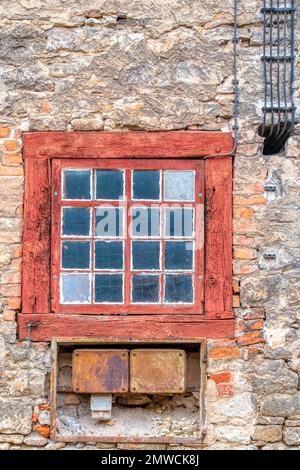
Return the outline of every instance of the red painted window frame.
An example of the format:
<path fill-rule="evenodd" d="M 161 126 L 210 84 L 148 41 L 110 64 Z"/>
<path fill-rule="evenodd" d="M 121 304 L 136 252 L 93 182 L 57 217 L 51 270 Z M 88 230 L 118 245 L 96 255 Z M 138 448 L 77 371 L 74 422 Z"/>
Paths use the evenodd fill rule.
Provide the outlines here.
<path fill-rule="evenodd" d="M 234 324 L 232 310 L 232 159 L 230 155 L 233 147 L 233 140 L 231 134 L 218 132 L 170 132 L 32 132 L 24 134 L 25 186 L 24 213 L 22 297 L 22 310 L 18 321 L 20 339 L 27 337 L 29 323 L 32 329 L 31 336 L 35 341 L 49 340 L 54 336 L 115 336 L 176 337 L 222 338 L 234 335 Z M 134 315 L 127 316 L 105 315 L 78 315 L 78 312 L 54 313 L 51 307 L 51 264 L 50 259 L 51 247 L 51 197 L 53 189 L 52 172 L 52 159 L 67 159 L 81 161 L 88 159 L 163 159 L 191 159 L 203 161 L 205 179 L 205 249 L 204 284 L 204 309 L 201 315 L 176 313 L 155 315 L 144 315 L 142 309 Z"/>
<path fill-rule="evenodd" d="M 62 201 L 61 196 L 61 174 L 63 168 L 124 169 L 126 170 L 143 169 L 174 170 L 196 170 L 195 193 L 195 203 L 190 204 L 195 208 L 195 231 L 197 236 L 195 241 L 200 245 L 203 238 L 204 222 L 203 218 L 204 192 L 204 161 L 197 159 L 184 160 L 180 159 L 158 159 L 150 161 L 146 159 L 87 159 L 83 160 L 61 159 L 53 159 L 52 164 L 52 196 L 51 265 L 51 308 L 54 313 L 83 314 L 140 314 L 146 315 L 153 314 L 192 314 L 199 315 L 203 313 L 204 246 L 195 252 L 194 290 L 195 302 L 191 305 L 165 305 L 159 304 L 155 305 L 137 304 L 125 305 L 117 304 L 113 305 L 101 304 L 88 305 L 84 304 L 71 304 L 67 305 L 59 303 L 60 258 L 61 232 L 61 206 L 68 206 L 93 207 L 110 204 L 120 205 L 119 201 L 114 202 L 88 201 Z M 130 191 L 131 185 L 127 180 L 126 189 L 127 203 L 123 204 L 126 213 L 129 207 L 135 207 L 140 205 L 149 206 L 154 203 L 161 207 L 165 203 L 157 201 L 131 201 Z M 125 261 L 125 298 L 131 297 L 129 291 L 130 283 L 130 258 L 127 254 Z M 124 241 L 126 246 L 126 253 L 130 252 L 130 243 L 131 239 L 127 236 Z M 177 202 L 168 202 L 165 206 L 171 206 Z M 161 237 L 163 247 L 165 239 Z"/>

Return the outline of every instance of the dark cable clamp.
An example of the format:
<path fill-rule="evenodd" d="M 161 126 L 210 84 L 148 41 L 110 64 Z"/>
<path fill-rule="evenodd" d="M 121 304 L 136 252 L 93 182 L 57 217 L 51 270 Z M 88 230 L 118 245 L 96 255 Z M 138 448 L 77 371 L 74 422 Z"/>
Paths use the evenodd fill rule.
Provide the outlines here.
<path fill-rule="evenodd" d="M 274 184 L 265 184 L 264 187 L 265 191 L 272 192 L 276 192 L 277 190 L 277 186 Z"/>
<path fill-rule="evenodd" d="M 263 255 L 264 259 L 269 260 L 275 260 L 277 256 L 276 255 L 275 253 L 264 253 Z"/>

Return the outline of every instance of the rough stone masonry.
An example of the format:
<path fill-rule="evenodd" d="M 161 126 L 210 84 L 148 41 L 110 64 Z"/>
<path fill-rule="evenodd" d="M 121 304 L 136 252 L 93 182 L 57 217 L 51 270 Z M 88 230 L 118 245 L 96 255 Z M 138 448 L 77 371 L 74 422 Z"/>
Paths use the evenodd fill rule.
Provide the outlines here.
<path fill-rule="evenodd" d="M 77 448 L 85 445 L 49 442 L 49 343 L 19 342 L 16 333 L 16 316 L 20 308 L 22 245 L 23 164 L 22 155 L 22 131 L 51 130 L 231 130 L 233 114 L 232 73 L 232 51 L 233 17 L 232 0 L 44 0 L 0 0 L 0 160 L 0 450 Z M 238 77 L 240 85 L 239 144 L 234 165 L 234 280 L 233 284 L 236 331 L 236 340 L 209 342 L 207 407 L 208 417 L 206 438 L 199 448 L 220 449 L 300 449 L 300 233 L 299 210 L 300 170 L 300 126 L 296 128 L 284 151 L 274 156 L 262 156 L 262 139 L 258 135 L 263 97 L 261 54 L 262 25 L 259 0 L 241 1 L 239 3 L 238 20 L 240 42 L 238 48 Z M 99 443 L 85 448 L 145 448 L 145 445 L 106 444 Z M 263 254 L 270 249 L 277 254 L 276 261 L 264 259 Z M 266 183 L 275 184 L 277 189 L 271 196 L 263 189 Z M 299 68 L 295 88 L 299 100 Z M 150 449 L 167 447 L 151 444 Z"/>

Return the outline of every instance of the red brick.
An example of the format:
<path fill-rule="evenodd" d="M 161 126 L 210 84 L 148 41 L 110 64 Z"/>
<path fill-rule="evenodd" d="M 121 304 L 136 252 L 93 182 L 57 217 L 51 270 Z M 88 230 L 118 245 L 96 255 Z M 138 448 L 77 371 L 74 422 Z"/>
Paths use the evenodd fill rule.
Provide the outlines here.
<path fill-rule="evenodd" d="M 251 183 L 243 184 L 242 182 L 236 181 L 235 182 L 235 192 L 238 193 L 248 194 L 251 195 L 259 193 L 264 193 L 265 189 L 263 183 Z"/>
<path fill-rule="evenodd" d="M 263 320 L 244 321 L 243 320 L 239 322 L 239 326 L 241 330 L 245 332 L 249 332 L 253 331 L 262 330 L 264 326 L 264 324 Z"/>
<path fill-rule="evenodd" d="M 11 166 L 0 166 L 0 176 L 23 176 L 24 174 L 24 170 L 22 166 L 15 167 Z"/>
<path fill-rule="evenodd" d="M 51 436 L 50 435 L 50 426 L 46 425 L 35 425 L 34 428 L 34 430 L 42 436 L 47 437 Z"/>
<path fill-rule="evenodd" d="M 256 194 L 259 193 L 264 193 L 265 191 L 265 189 L 263 183 L 254 183 L 252 184 L 247 184 L 247 192 Z"/>
<path fill-rule="evenodd" d="M 240 352 L 238 348 L 238 347 L 230 347 L 226 348 L 215 348 L 209 351 L 209 356 L 211 359 L 218 360 L 224 359 L 239 358 L 240 356 Z"/>
<path fill-rule="evenodd" d="M 8 140 L 4 141 L 4 148 L 8 151 L 15 151 L 17 148 L 17 141 L 15 140 Z"/>
<path fill-rule="evenodd" d="M 40 410 L 46 411 L 50 411 L 50 409 L 51 409 L 49 404 L 40 404 L 39 407 Z"/>
<path fill-rule="evenodd" d="M 234 248 L 234 258 L 244 260 L 252 260 L 257 258 L 257 252 L 256 250 L 251 248 L 247 248 L 243 247 L 244 248 L 239 247 L 235 247 L 237 248 Z"/>
<path fill-rule="evenodd" d="M 7 299 L 7 304 L 10 309 L 12 309 L 19 310 L 21 307 L 21 299 L 18 297 L 12 297 Z"/>
<path fill-rule="evenodd" d="M 22 155 L 20 154 L 5 154 L 3 157 L 3 163 L 6 165 L 18 165 L 23 163 Z"/>
<path fill-rule="evenodd" d="M 233 308 L 239 308 L 240 306 L 240 299 L 239 295 L 234 295 L 233 298 L 233 304 L 232 302 Z"/>
<path fill-rule="evenodd" d="M 243 196 L 235 195 L 233 198 L 233 204 L 235 205 L 248 206 L 257 205 L 266 204 L 266 200 L 264 196 L 260 194 L 258 195 L 247 196 Z"/>
<path fill-rule="evenodd" d="M 249 347 L 248 352 L 248 356 L 251 355 L 256 355 L 262 352 L 261 348 L 255 347 Z"/>
<path fill-rule="evenodd" d="M 21 295 L 21 289 L 20 285 L 16 284 L 6 284 L 8 285 L 4 285 L 0 286 L 0 294 L 5 297 L 17 297 Z"/>
<path fill-rule="evenodd" d="M 19 284 L 21 280 L 21 277 L 19 272 L 7 272 L 1 276 L 1 283 L 4 284 Z"/>
<path fill-rule="evenodd" d="M 11 271 L 20 272 L 22 264 L 22 258 L 18 257 L 20 258 L 15 258 L 11 261 L 10 265 L 10 269 Z"/>
<path fill-rule="evenodd" d="M 231 381 L 232 375 L 230 372 L 224 372 L 220 373 L 217 373 L 213 374 L 210 376 L 211 380 L 212 380 L 217 384 L 224 383 L 228 383 Z"/>
<path fill-rule="evenodd" d="M 241 336 L 237 337 L 237 341 L 238 345 L 243 346 L 251 345 L 254 344 L 266 342 L 265 341 L 260 331 L 255 332 L 247 333 Z"/>
<path fill-rule="evenodd" d="M 221 384 L 217 384 L 217 390 L 218 396 L 224 398 L 228 398 L 233 396 L 233 385 L 224 383 L 219 383 Z"/>
<path fill-rule="evenodd" d="M 250 221 L 246 219 L 234 219 L 233 224 L 233 226 L 234 232 L 247 233 L 252 233 L 257 231 L 257 226 L 255 222 L 254 221 Z"/>
<path fill-rule="evenodd" d="M 236 343 L 234 339 L 230 339 L 224 340 L 226 339 L 220 339 L 222 340 L 217 340 L 213 341 L 213 343 L 211 349 L 216 348 L 228 348 L 235 347 L 236 345 Z"/>
<path fill-rule="evenodd" d="M 15 311 L 11 310 L 4 310 L 3 313 L 3 320 L 6 321 L 14 322 L 16 319 L 16 315 Z"/>
<path fill-rule="evenodd" d="M 238 207 L 234 209 L 234 217 L 239 218 L 244 218 L 249 219 L 253 218 L 254 212 L 255 211 L 251 208 L 245 207 L 246 208 Z"/>
<path fill-rule="evenodd" d="M 14 258 L 18 258 L 22 256 L 22 246 L 20 245 L 15 247 L 14 246 L 13 252 L 13 256 Z"/>
<path fill-rule="evenodd" d="M 234 235 L 233 244 L 236 246 L 248 246 L 252 248 L 253 248 L 255 242 L 254 241 L 253 237 L 244 235 L 240 235 L 236 234 Z"/>
<path fill-rule="evenodd" d="M 233 280 L 232 287 L 233 285 L 233 293 L 237 293 L 236 294 L 240 292 L 240 281 L 238 280 Z"/>
<path fill-rule="evenodd" d="M 0 138 L 5 138 L 9 135 L 10 131 L 10 128 L 4 127 L 0 127 Z"/>

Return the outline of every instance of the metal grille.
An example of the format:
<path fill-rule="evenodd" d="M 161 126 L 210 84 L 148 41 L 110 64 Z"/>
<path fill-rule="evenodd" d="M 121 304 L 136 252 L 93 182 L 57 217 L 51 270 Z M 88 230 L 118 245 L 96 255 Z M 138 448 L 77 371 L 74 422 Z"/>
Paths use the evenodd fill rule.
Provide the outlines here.
<path fill-rule="evenodd" d="M 264 154 L 274 154 L 279 152 L 283 147 L 291 133 L 295 124 L 295 115 L 296 109 L 293 96 L 295 53 L 295 40 L 294 36 L 295 32 L 295 0 L 264 0 L 262 9 L 263 21 L 263 51 L 264 95 L 263 122 L 259 133 L 265 138 L 264 147 Z"/>

